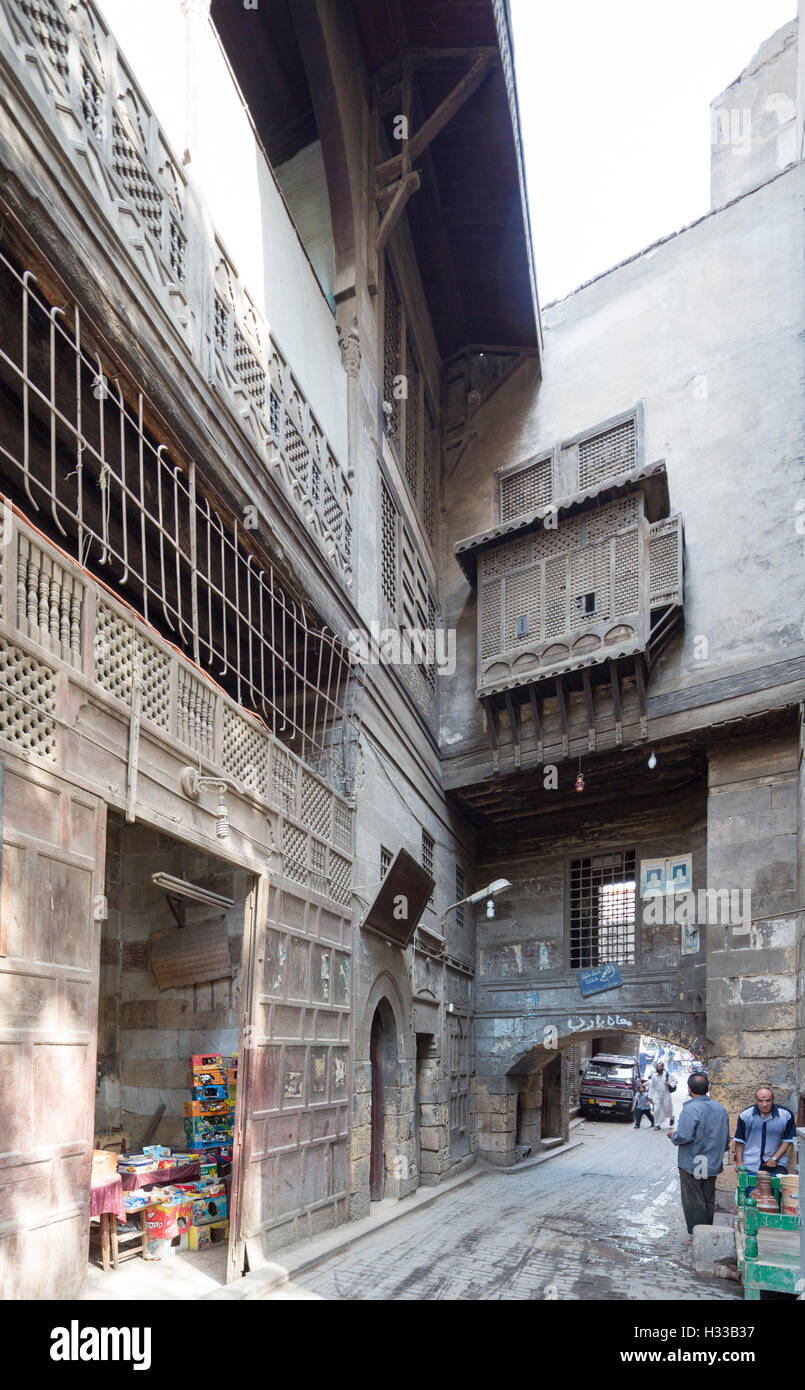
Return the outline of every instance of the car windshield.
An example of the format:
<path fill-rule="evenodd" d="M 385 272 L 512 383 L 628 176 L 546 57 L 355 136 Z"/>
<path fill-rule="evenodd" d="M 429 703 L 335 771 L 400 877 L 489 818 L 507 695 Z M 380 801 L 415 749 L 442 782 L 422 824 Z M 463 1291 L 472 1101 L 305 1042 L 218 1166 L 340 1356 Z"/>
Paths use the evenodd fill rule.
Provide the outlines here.
<path fill-rule="evenodd" d="M 630 1065 L 596 1063 L 588 1066 L 586 1073 L 586 1078 L 622 1081 L 632 1081 L 633 1069 Z"/>

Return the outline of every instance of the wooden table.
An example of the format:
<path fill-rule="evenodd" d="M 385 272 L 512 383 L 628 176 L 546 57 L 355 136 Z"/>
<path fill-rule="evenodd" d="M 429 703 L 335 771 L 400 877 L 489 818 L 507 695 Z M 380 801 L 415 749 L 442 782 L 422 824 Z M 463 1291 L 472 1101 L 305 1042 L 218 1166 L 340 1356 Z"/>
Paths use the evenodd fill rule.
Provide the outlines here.
<path fill-rule="evenodd" d="M 90 1245 L 100 1246 L 101 1261 L 104 1272 L 117 1268 L 121 1260 L 137 1255 L 145 1255 L 147 1246 L 147 1233 L 144 1206 L 127 1213 L 123 1200 L 123 1186 L 120 1173 L 91 1182 L 90 1205 Z M 118 1222 L 128 1223 L 130 1217 L 135 1219 L 131 1229 L 124 1232 L 118 1232 Z M 92 1222 L 97 1219 L 98 1223 L 97 1241 L 93 1239 L 94 1233 Z M 131 1245 L 132 1240 L 139 1243 L 121 1253 L 120 1247 Z"/>

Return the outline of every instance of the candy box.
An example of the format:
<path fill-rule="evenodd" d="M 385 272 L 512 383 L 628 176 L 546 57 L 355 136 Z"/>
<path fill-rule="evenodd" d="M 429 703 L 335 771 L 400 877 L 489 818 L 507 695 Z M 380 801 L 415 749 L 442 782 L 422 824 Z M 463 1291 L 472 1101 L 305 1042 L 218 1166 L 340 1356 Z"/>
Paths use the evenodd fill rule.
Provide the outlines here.
<path fill-rule="evenodd" d="M 189 1228 L 187 1233 L 188 1249 L 192 1251 L 205 1248 L 218 1240 L 227 1240 L 229 1233 L 229 1220 L 224 1221 L 197 1226 L 193 1225 Z"/>
<path fill-rule="evenodd" d="M 228 1083 L 227 1072 L 225 1068 L 217 1067 L 211 1067 L 201 1071 L 193 1073 L 191 1084 L 194 1089 L 200 1086 L 214 1086 L 227 1087 Z"/>
<path fill-rule="evenodd" d="M 195 1085 L 191 1088 L 194 1101 L 219 1100 L 227 1100 L 229 1096 L 229 1089 L 227 1085 Z"/>
<path fill-rule="evenodd" d="M 221 1054 L 196 1054 L 191 1056 L 190 1063 L 191 1071 L 195 1073 L 206 1070 L 211 1067 L 221 1068 L 229 1063 L 229 1058 L 225 1057 Z"/>
<path fill-rule="evenodd" d="M 219 1116 L 230 1117 L 230 1105 L 228 1099 L 205 1099 L 184 1102 L 184 1118 L 198 1118 L 212 1116 Z"/>
<path fill-rule="evenodd" d="M 226 1186 L 223 1180 L 216 1179 L 204 1182 L 200 1181 L 197 1187 L 197 1193 L 199 1197 L 204 1197 L 213 1198 L 225 1195 L 226 1191 Z"/>
<path fill-rule="evenodd" d="M 187 1230 L 193 1219 L 194 1204 L 191 1200 L 148 1208 L 146 1215 L 146 1228 L 149 1237 L 167 1240 L 172 1239 L 182 1231 Z"/>
<path fill-rule="evenodd" d="M 157 1160 L 143 1154 L 128 1154 L 118 1159 L 117 1168 L 118 1173 L 134 1173 L 153 1172 L 157 1171 Z"/>
<path fill-rule="evenodd" d="M 227 1203 L 225 1195 L 220 1197 L 210 1197 L 198 1198 L 193 1202 L 192 1211 L 192 1224 L 196 1226 L 221 1221 L 227 1217 Z"/>
<path fill-rule="evenodd" d="M 200 1162 L 200 1176 L 201 1180 L 213 1180 L 217 1178 L 217 1163 L 213 1162 Z"/>

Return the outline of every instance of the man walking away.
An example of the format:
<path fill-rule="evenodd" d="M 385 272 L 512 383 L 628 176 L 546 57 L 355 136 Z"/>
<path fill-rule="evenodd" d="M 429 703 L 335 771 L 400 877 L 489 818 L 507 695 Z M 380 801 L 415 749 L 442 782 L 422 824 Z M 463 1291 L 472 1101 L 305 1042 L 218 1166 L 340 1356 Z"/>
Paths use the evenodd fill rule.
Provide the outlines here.
<path fill-rule="evenodd" d="M 729 1142 L 729 1117 L 724 1107 L 709 1096 L 709 1079 L 703 1073 L 693 1073 L 688 1080 L 689 1099 L 682 1105 L 676 1130 L 668 1136 L 677 1147 L 682 1206 L 688 1232 L 686 1244 L 690 1244 L 694 1225 L 713 1225 L 716 1177 L 722 1171 L 725 1153 Z"/>
<path fill-rule="evenodd" d="M 666 1073 L 663 1061 L 657 1061 L 654 1071 L 648 1082 L 648 1092 L 653 1104 L 653 1128 L 659 1129 L 666 1124 L 672 1129 L 673 1123 L 673 1112 L 672 1095 L 676 1088 L 675 1084 L 671 1082 Z"/>
<path fill-rule="evenodd" d="M 775 1103 L 773 1089 L 769 1086 L 761 1086 L 755 1093 L 755 1104 L 744 1109 L 739 1117 L 733 1142 L 737 1164 L 746 1166 L 751 1178 L 751 1184 L 747 1188 L 747 1194 L 755 1188 L 758 1169 L 784 1175 L 788 1172 L 788 1146 L 796 1139 L 796 1128 L 792 1110 Z"/>
<path fill-rule="evenodd" d="M 634 1127 L 638 1130 L 641 1126 L 642 1120 L 645 1116 L 649 1118 L 650 1128 L 652 1127 L 652 1102 L 647 1090 L 645 1082 L 641 1082 L 638 1092 L 636 1093 L 634 1105 L 635 1115 L 635 1122 Z"/>

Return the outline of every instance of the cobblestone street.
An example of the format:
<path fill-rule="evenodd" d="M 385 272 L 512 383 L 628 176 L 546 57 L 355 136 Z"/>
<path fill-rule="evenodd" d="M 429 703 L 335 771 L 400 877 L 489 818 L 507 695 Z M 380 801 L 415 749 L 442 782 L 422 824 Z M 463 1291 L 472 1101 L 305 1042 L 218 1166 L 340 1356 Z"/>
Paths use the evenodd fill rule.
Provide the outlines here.
<path fill-rule="evenodd" d="M 486 1172 L 430 1207 L 401 1219 L 273 1293 L 275 1299 L 321 1298 L 331 1300 L 510 1300 L 541 1299 L 580 1300 L 734 1300 L 741 1297 L 738 1285 L 693 1274 L 681 1212 L 675 1150 L 663 1133 L 609 1121 L 587 1122 L 571 1131 L 571 1138 L 583 1138 L 583 1145 L 529 1170 Z"/>

